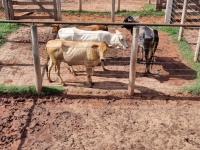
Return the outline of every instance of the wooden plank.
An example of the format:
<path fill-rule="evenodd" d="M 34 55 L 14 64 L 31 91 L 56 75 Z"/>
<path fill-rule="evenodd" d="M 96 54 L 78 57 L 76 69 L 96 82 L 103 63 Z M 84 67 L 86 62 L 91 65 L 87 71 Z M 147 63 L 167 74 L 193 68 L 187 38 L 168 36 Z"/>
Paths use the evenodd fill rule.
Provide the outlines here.
<path fill-rule="evenodd" d="M 186 19 L 186 22 L 190 23 L 188 22 L 194 23 L 195 22 L 199 23 L 199 19 Z M 181 22 L 181 19 L 174 19 L 174 22 Z"/>
<path fill-rule="evenodd" d="M 195 49 L 194 62 L 197 62 L 198 60 L 200 48 L 200 28 L 199 31 L 197 43 L 196 49 Z"/>
<path fill-rule="evenodd" d="M 28 19 L 55 19 L 50 17 L 50 16 L 15 16 L 15 20 Z"/>
<path fill-rule="evenodd" d="M 117 2 L 118 8 L 117 6 L 117 11 L 120 11 L 120 0 L 118 0 Z"/>
<path fill-rule="evenodd" d="M 49 14 L 49 17 L 50 15 L 53 19 L 54 17 L 54 15 L 43 7 L 42 5 L 35 0 L 31 0 L 40 7 L 40 9 L 41 9 L 45 12 Z"/>
<path fill-rule="evenodd" d="M 35 82 L 36 90 L 39 94 L 40 93 L 42 88 L 42 77 L 41 70 L 40 59 L 39 55 L 40 56 L 39 52 L 38 43 L 37 26 L 35 25 L 31 25 L 31 31 L 32 47 L 32 52 L 34 65 L 35 75 L 35 80 L 36 84 Z"/>
<path fill-rule="evenodd" d="M 9 10 L 10 20 L 14 20 L 14 13 L 13 9 L 12 0 L 8 0 L 8 6 Z"/>
<path fill-rule="evenodd" d="M 53 8 L 56 9 L 57 9 L 57 13 L 58 17 L 57 15 L 58 21 L 61 21 L 61 0 L 57 0 L 57 8 Z"/>
<path fill-rule="evenodd" d="M 184 5 L 183 3 L 184 6 L 183 7 L 181 20 L 181 24 L 185 24 L 186 16 L 187 12 L 187 8 L 188 0 L 184 0 Z M 184 31 L 184 28 L 182 27 L 180 27 L 179 32 L 178 39 L 179 41 L 183 38 L 182 37 Z"/>
<path fill-rule="evenodd" d="M 128 92 L 130 96 L 134 95 L 135 84 L 136 74 L 136 70 L 137 58 L 138 46 L 139 32 L 139 28 L 133 28 L 133 32 L 132 36 L 133 34 L 132 41 L 131 53 L 130 58 L 130 64 L 129 79 Z"/>
<path fill-rule="evenodd" d="M 115 22 L 115 0 L 112 0 L 111 14 L 111 22 Z"/>
<path fill-rule="evenodd" d="M 53 0 L 53 4 L 54 12 L 54 20 L 57 21 L 58 21 L 57 11 L 57 7 L 56 0 Z"/>
<path fill-rule="evenodd" d="M 35 5 L 35 3 L 33 2 L 23 2 L 13 1 L 12 4 L 15 5 Z M 37 2 L 38 4 L 43 5 L 53 5 L 53 2 Z"/>
<path fill-rule="evenodd" d="M 199 12 L 187 12 L 187 16 L 199 16 Z M 181 12 L 177 12 L 177 11 L 173 14 L 177 17 L 179 16 L 183 13 Z"/>
<path fill-rule="evenodd" d="M 162 10 L 162 0 L 156 0 L 156 10 Z"/>
<path fill-rule="evenodd" d="M 6 20 L 10 20 L 9 10 L 8 7 L 8 1 L 7 0 L 3 0 L 5 13 L 6 15 Z"/>
<path fill-rule="evenodd" d="M 14 12 L 46 12 L 46 11 L 39 9 L 13 9 Z M 48 10 L 50 12 L 54 12 L 54 9 L 45 9 Z"/>
<path fill-rule="evenodd" d="M 171 22 L 172 10 L 173 0 L 168 0 L 167 2 L 165 16 L 165 21 L 163 22 L 170 24 Z"/>
<path fill-rule="evenodd" d="M 197 9 L 198 6 L 195 4 L 191 4 L 189 5 L 188 3 L 189 9 Z M 183 7 L 183 4 L 178 4 L 174 7 L 176 7 L 176 9 L 183 9 L 184 5 Z"/>
<path fill-rule="evenodd" d="M 79 6 L 78 10 L 81 11 L 82 11 L 82 0 L 78 0 L 78 6 Z"/>

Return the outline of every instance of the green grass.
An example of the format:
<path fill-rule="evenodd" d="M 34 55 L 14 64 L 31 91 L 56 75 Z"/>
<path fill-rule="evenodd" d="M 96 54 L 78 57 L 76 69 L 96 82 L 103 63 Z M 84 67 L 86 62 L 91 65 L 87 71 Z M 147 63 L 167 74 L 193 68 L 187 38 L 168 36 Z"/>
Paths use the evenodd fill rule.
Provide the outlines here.
<path fill-rule="evenodd" d="M 180 52 L 181 56 L 187 60 L 187 64 L 194 70 L 195 70 L 197 74 L 196 79 L 192 83 L 185 86 L 181 87 L 180 91 L 188 91 L 188 93 L 195 95 L 200 95 L 200 63 L 196 63 L 192 60 L 194 60 L 194 53 L 184 39 L 183 39 L 180 41 L 178 41 L 179 27 L 157 27 L 158 30 L 161 30 L 167 32 L 169 36 L 171 36 L 174 42 L 178 45 Z"/>
<path fill-rule="evenodd" d="M 142 17 L 140 16 L 163 16 L 165 15 L 164 11 L 156 11 L 155 9 L 155 5 L 151 4 L 145 4 L 142 10 L 138 11 L 133 11 L 123 10 L 115 12 L 116 15 L 121 16 L 125 16 L 129 15 Z M 70 10 L 62 10 L 62 13 L 73 14 L 86 14 L 90 15 L 94 14 L 105 15 L 110 15 L 111 13 L 112 12 L 107 12 L 91 11 L 86 11 Z"/>
<path fill-rule="evenodd" d="M 6 86 L 2 84 L 0 84 L 0 94 L 17 94 L 24 95 L 22 94 L 35 95 L 58 95 L 63 93 L 64 89 L 62 87 L 58 87 L 50 86 L 52 87 L 43 86 L 41 91 L 42 92 L 38 94 L 35 88 L 35 86 Z"/>
<path fill-rule="evenodd" d="M 125 16 L 130 15 L 142 17 L 140 16 L 164 16 L 164 12 L 162 11 L 148 10 L 132 11 L 124 10 L 119 11 L 115 12 L 115 15 L 121 16 Z M 63 15 L 64 13 L 71 14 L 83 14 L 92 15 L 96 14 L 103 15 L 108 15 L 112 14 L 109 12 L 105 12 L 89 11 L 83 11 L 67 10 L 62 10 Z"/>
<path fill-rule="evenodd" d="M 7 36 L 12 32 L 17 30 L 19 26 L 19 24 L 13 23 L 0 23 L 0 46 L 1 46 L 5 43 L 6 39 Z"/>

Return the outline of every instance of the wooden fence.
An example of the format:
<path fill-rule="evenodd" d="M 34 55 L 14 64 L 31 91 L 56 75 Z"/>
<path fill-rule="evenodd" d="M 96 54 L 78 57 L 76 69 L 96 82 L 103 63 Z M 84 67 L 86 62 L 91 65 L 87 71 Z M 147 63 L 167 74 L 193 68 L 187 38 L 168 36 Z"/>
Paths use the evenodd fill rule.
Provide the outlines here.
<path fill-rule="evenodd" d="M 51 24 L 56 24 L 54 23 L 61 24 L 70 24 L 68 25 L 74 24 L 87 25 L 92 24 L 96 24 L 115 25 L 126 25 L 126 23 L 85 23 L 81 22 L 77 23 L 78 22 L 74 22 L 50 21 L 46 22 L 42 21 L 24 21 L 6 20 L 2 20 L 1 23 L 31 23 L 30 29 L 31 31 L 32 44 L 33 56 L 35 72 L 35 79 L 36 83 L 35 85 L 38 92 L 40 92 L 42 87 L 42 78 L 41 73 L 42 75 L 40 68 L 41 68 L 40 64 L 40 60 L 39 56 L 40 56 L 38 48 L 38 40 L 37 25 L 35 24 L 42 24 L 40 23 Z M 128 91 L 129 95 L 134 95 L 135 86 L 136 72 L 136 62 L 137 57 L 138 43 L 137 41 L 139 37 L 139 30 L 138 28 L 134 28 L 133 38 L 132 40 L 130 64 L 129 77 Z M 200 27 L 200 25 L 187 25 L 181 24 L 183 25 L 162 24 L 148 24 L 136 23 L 138 24 L 133 23 L 129 23 L 129 25 L 148 26 L 170 26 L 189 27 Z M 198 51 L 194 54 L 198 56 L 199 55 L 198 52 L 200 51 Z"/>
<path fill-rule="evenodd" d="M 60 21 L 61 19 L 61 4 L 60 0 L 53 0 L 45 2 L 39 2 L 35 0 L 27 1 L 26 0 L 22 1 L 7 0 L 3 0 L 4 7 L 6 15 L 6 19 L 8 20 L 12 20 L 29 19 L 52 19 L 56 21 Z M 34 13 L 39 13 L 43 13 L 43 15 L 35 15 L 34 17 Z M 25 7 L 22 7 L 23 6 Z"/>

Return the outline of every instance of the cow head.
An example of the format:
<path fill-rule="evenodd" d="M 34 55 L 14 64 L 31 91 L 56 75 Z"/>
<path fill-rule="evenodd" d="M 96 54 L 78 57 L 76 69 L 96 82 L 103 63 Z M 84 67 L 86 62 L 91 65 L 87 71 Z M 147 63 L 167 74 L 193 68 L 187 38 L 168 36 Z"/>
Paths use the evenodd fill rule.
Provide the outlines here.
<path fill-rule="evenodd" d="M 125 49 L 128 48 L 128 45 L 126 41 L 126 36 L 121 33 L 120 31 L 116 30 L 116 33 L 113 40 L 114 41 L 114 45 L 118 47 L 116 48 L 121 48 Z"/>
<path fill-rule="evenodd" d="M 125 18 L 123 22 L 124 23 L 140 23 L 134 19 L 136 19 L 139 17 L 137 16 L 132 17 L 134 16 L 129 16 Z M 133 27 L 135 26 L 131 25 L 123 25 L 120 27 L 125 28 L 128 30 L 132 33 Z"/>
<path fill-rule="evenodd" d="M 99 52 L 100 60 L 101 62 L 105 60 L 106 58 L 105 59 L 105 54 L 109 48 L 110 49 L 114 47 L 110 46 L 105 42 L 101 42 L 99 48 Z"/>
<path fill-rule="evenodd" d="M 96 60 L 98 58 L 101 60 L 99 61 L 104 61 L 105 59 L 105 52 L 106 52 L 108 48 L 110 48 L 106 42 L 99 42 L 99 43 L 92 45 L 91 49 L 92 50 L 88 52 L 87 55 L 88 60 Z"/>

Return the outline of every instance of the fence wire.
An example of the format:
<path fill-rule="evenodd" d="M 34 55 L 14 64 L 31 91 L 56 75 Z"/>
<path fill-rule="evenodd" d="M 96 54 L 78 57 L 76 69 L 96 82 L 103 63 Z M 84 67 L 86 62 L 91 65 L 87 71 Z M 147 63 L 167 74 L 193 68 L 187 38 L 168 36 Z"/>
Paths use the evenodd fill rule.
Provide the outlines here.
<path fill-rule="evenodd" d="M 200 20 L 199 15 L 200 5 L 198 5 L 191 0 L 188 0 L 187 6 L 186 9 L 185 24 L 199 24 Z M 190 45 L 191 49 L 191 50 L 195 51 L 197 45 L 198 33 L 200 29 L 200 28 L 194 27 L 196 28 L 190 27 L 186 27 L 183 32 L 183 36 L 182 36 L 185 41 Z M 184 0 L 180 2 L 181 1 L 175 0 L 174 1 L 172 9 L 172 14 L 171 19 L 176 23 L 181 21 L 182 14 L 183 8 L 182 10 L 183 6 Z"/>
<path fill-rule="evenodd" d="M 155 60 L 151 70 L 151 74 L 146 77 L 144 73 L 145 67 L 145 60 L 137 63 L 136 88 L 139 92 L 150 93 L 154 92 L 165 93 L 176 92 L 180 87 L 182 85 L 190 82 L 196 78 L 196 72 L 186 65 L 183 60 L 179 57 L 178 47 L 165 32 L 159 31 L 160 42 L 159 43 L 158 48 L 155 54 Z M 34 85 L 35 81 L 31 40 L 30 27 L 26 26 L 21 26 L 15 33 L 11 33 L 6 39 L 7 42 L 0 48 L 0 84 L 11 85 Z M 116 29 L 120 30 L 126 36 L 129 47 L 125 50 L 116 48 L 109 52 L 106 56 L 105 66 L 108 71 L 104 71 L 99 64 L 95 69 L 92 78 L 95 84 L 94 89 L 104 91 L 104 93 L 109 90 L 119 90 L 126 91 L 128 87 L 130 56 L 132 37 L 130 32 L 126 30 L 122 30 L 121 27 L 109 26 L 109 31 L 112 32 Z M 49 83 L 46 76 L 45 68 L 45 64 L 47 60 L 47 54 L 45 50 L 45 46 L 46 42 L 52 39 L 52 27 L 48 26 L 38 26 L 38 37 L 41 68 L 43 79 L 43 85 L 52 86 L 60 86 L 60 82 L 54 68 L 51 72 L 51 76 L 54 82 L 53 83 Z M 88 93 L 87 84 L 87 78 L 84 65 L 73 66 L 78 76 L 73 76 L 67 68 L 66 63 L 61 63 L 61 75 L 67 85 L 69 92 L 73 92 L 77 93 L 75 89 Z"/>

